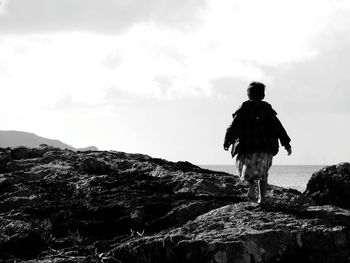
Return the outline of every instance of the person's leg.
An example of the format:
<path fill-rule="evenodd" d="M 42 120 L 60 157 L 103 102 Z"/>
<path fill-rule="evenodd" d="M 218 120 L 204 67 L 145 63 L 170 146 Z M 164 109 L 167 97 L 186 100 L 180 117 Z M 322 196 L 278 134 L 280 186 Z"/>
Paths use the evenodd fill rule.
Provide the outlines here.
<path fill-rule="evenodd" d="M 248 182 L 249 188 L 247 194 L 248 199 L 252 201 L 256 201 L 256 195 L 255 190 L 256 192 L 254 180 L 249 180 Z"/>
<path fill-rule="evenodd" d="M 258 186 L 259 192 L 258 203 L 262 204 L 265 203 L 266 200 L 265 195 L 266 197 L 267 185 L 267 177 L 264 178 L 260 180 L 258 180 Z"/>
<path fill-rule="evenodd" d="M 261 175 L 262 175 L 260 180 L 258 180 L 258 186 L 259 192 L 258 203 L 262 204 L 266 202 L 267 183 L 268 177 L 268 172 L 272 164 L 272 158 L 273 158 L 272 154 L 267 153 L 263 153 L 261 156 L 260 165 L 261 165 L 260 169 Z"/>

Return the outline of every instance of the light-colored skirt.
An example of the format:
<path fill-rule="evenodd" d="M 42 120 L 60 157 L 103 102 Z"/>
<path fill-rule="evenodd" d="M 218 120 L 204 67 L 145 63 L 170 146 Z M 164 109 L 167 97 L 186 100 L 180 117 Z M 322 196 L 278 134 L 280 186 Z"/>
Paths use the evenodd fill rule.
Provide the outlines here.
<path fill-rule="evenodd" d="M 269 153 L 238 153 L 236 160 L 236 168 L 242 181 L 265 180 L 267 180 L 268 175 L 268 171 L 272 164 L 273 155 Z"/>

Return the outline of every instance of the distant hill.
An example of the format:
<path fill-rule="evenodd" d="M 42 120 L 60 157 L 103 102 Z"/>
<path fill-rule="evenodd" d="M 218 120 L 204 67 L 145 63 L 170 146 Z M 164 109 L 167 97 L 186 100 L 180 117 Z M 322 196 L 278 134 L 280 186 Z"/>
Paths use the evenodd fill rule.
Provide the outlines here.
<path fill-rule="evenodd" d="M 75 150 L 84 151 L 91 150 L 95 151 L 99 149 L 93 146 L 77 149 L 73 147 L 58 140 L 50 139 L 39 136 L 33 133 L 24 132 L 20 131 L 8 130 L 6 131 L 0 131 L 0 147 L 14 147 L 18 146 L 35 147 L 41 144 L 45 144 L 63 149 L 67 149 L 77 151 Z"/>

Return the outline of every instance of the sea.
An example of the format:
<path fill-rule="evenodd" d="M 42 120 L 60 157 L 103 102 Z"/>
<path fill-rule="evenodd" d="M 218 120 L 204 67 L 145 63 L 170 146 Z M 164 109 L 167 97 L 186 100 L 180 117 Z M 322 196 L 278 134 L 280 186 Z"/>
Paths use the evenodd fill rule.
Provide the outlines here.
<path fill-rule="evenodd" d="M 306 189 L 307 183 L 311 177 L 313 173 L 321 169 L 327 165 L 272 165 L 269 171 L 268 182 L 270 184 L 287 188 L 293 188 L 303 193 Z M 220 171 L 230 173 L 236 175 L 238 174 L 234 165 L 200 165 L 200 167 L 216 171 Z"/>

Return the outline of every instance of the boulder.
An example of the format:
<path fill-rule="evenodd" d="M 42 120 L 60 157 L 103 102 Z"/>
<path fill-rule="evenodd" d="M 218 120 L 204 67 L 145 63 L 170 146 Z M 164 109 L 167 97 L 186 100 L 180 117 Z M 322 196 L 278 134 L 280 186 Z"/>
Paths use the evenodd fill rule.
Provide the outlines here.
<path fill-rule="evenodd" d="M 310 197 L 319 205 L 333 205 L 342 207 L 346 208 L 350 208 L 350 163 L 339 163 L 341 164 L 328 166 L 314 173 L 308 183 L 306 189 L 305 194 Z"/>
<path fill-rule="evenodd" d="M 348 221 L 347 227 L 350 223 L 350 211 L 343 211 L 333 218 L 333 222 L 329 225 L 323 224 L 330 214 L 331 207 L 315 207 L 311 209 L 306 208 L 301 214 L 282 213 L 277 209 L 264 208 L 251 202 L 242 202 L 237 204 L 224 206 L 203 214 L 179 227 L 163 231 L 154 235 L 142 237 L 135 237 L 113 249 L 109 254 L 124 262 L 209 262 L 218 262 L 222 263 L 231 262 L 326 262 L 347 262 L 350 253 L 347 249 L 349 240 L 348 228 L 340 224 L 346 216 Z"/>

